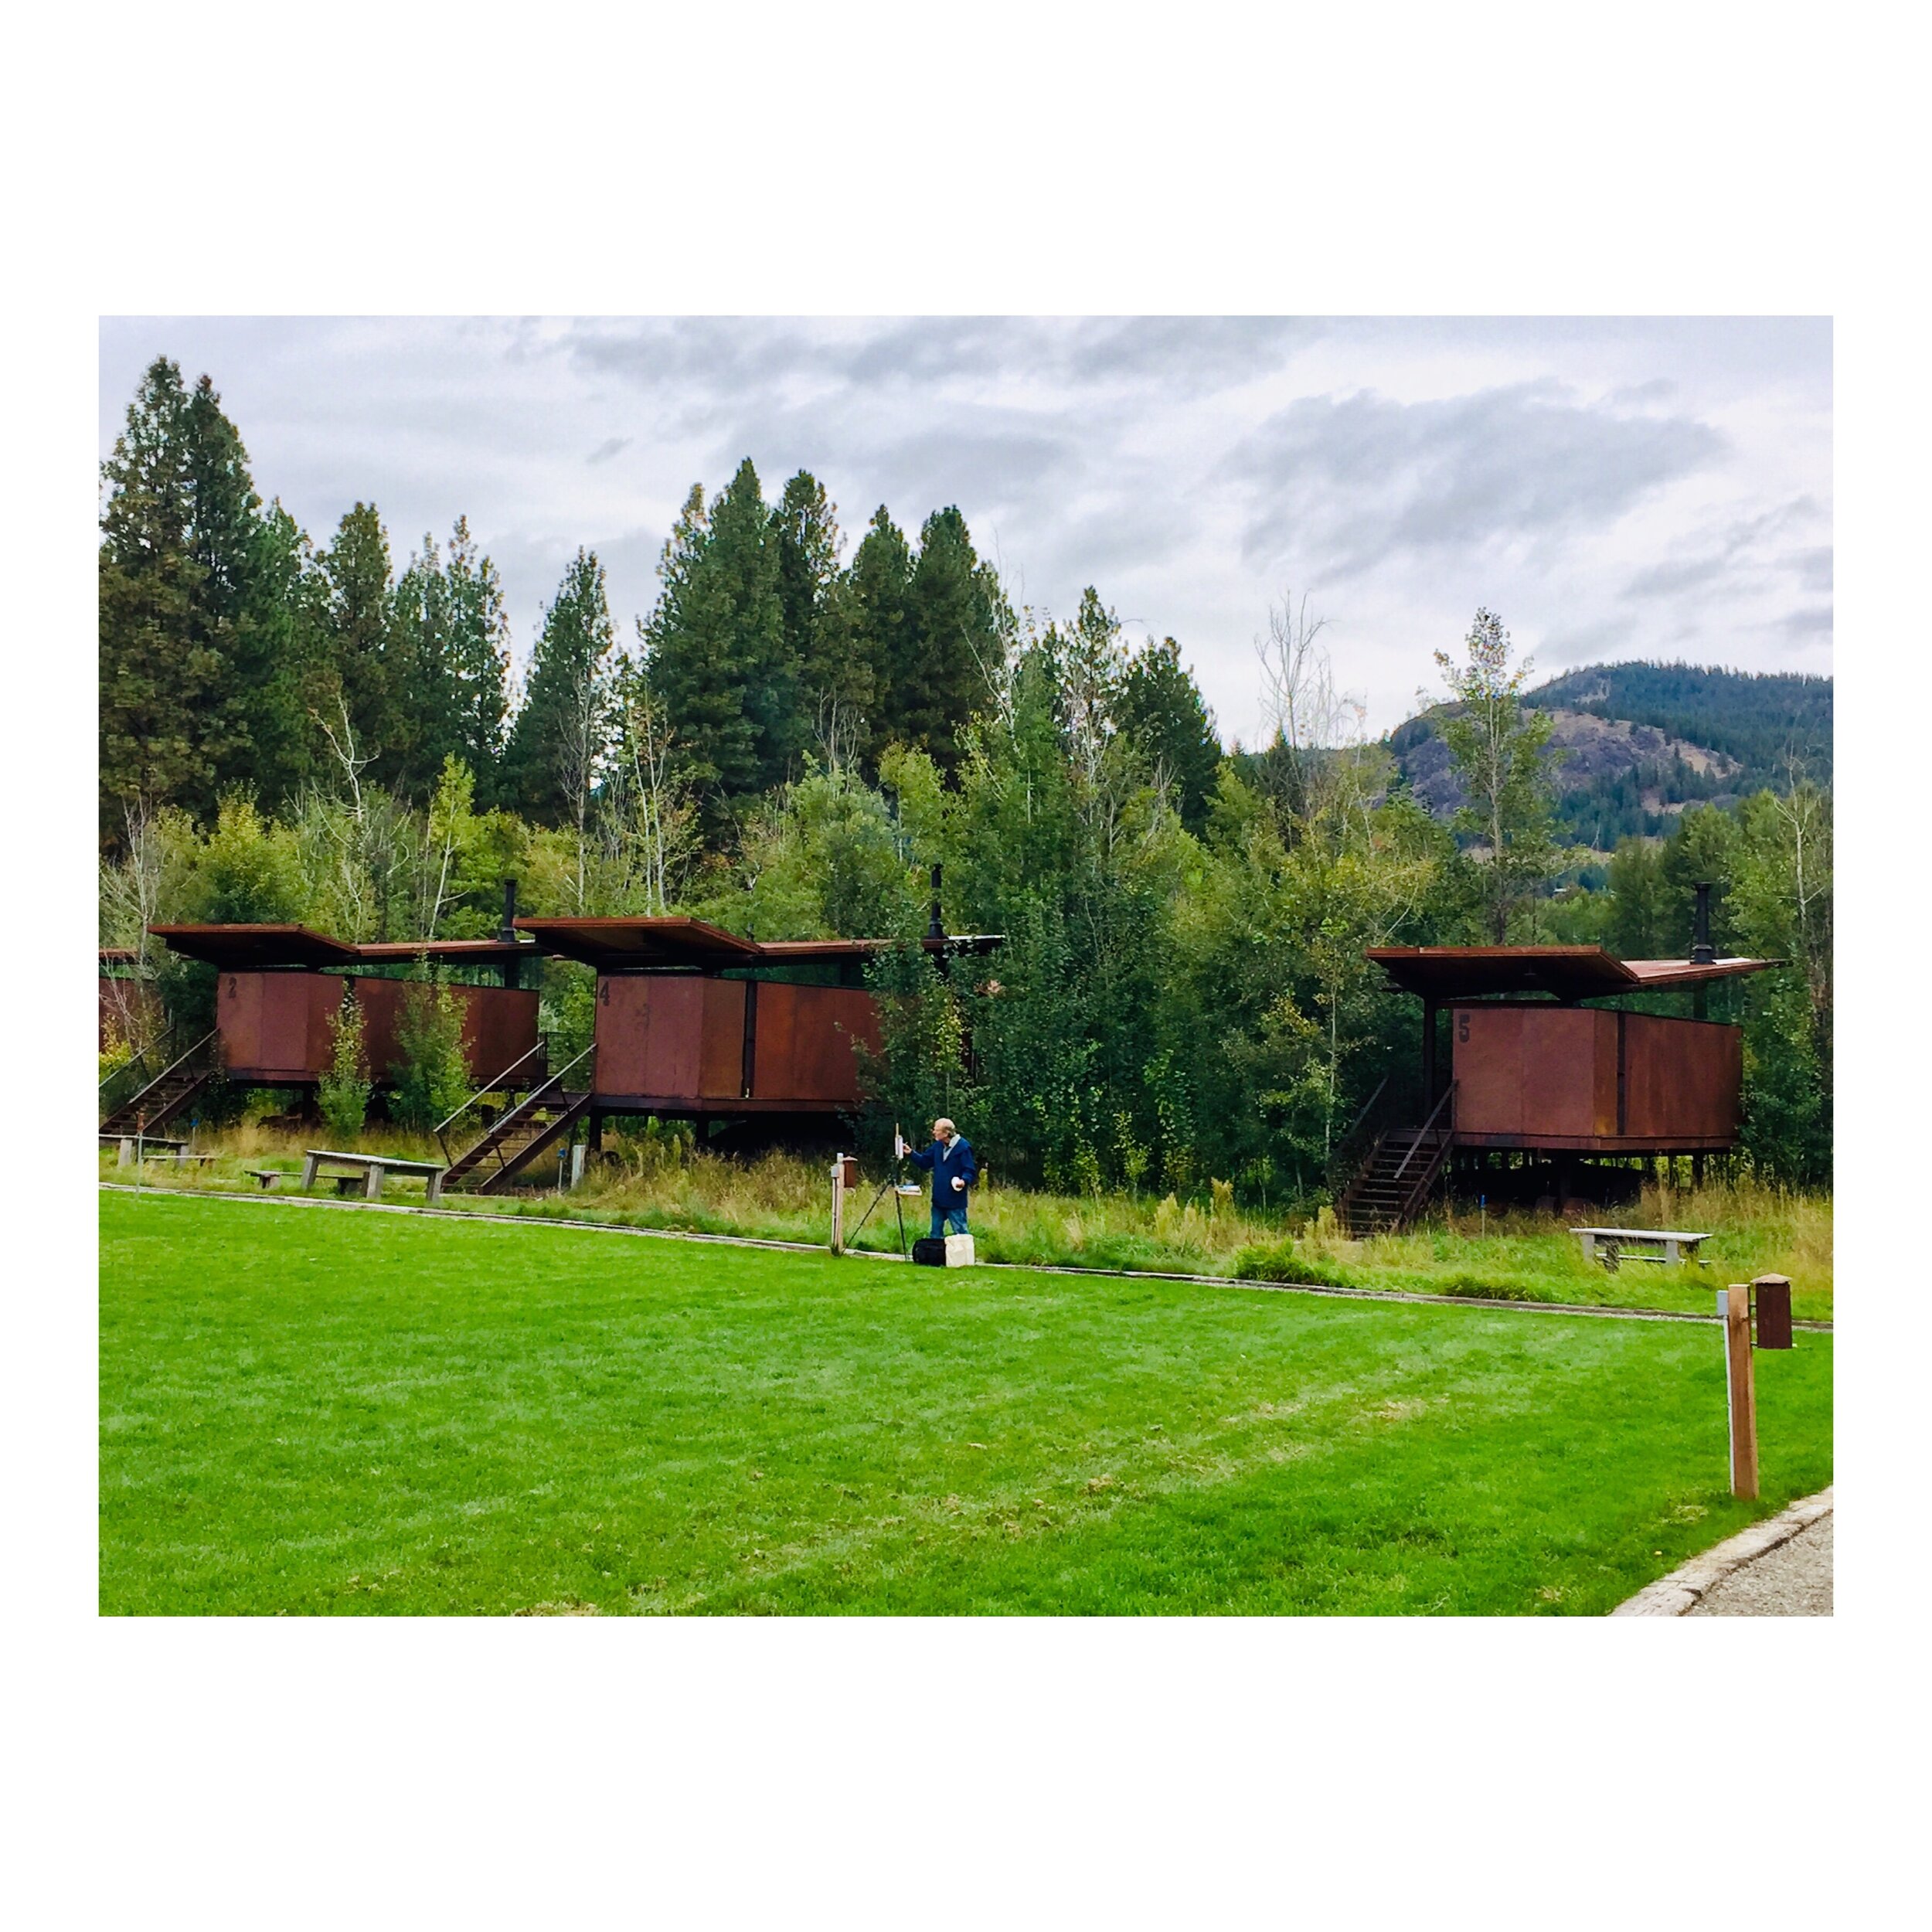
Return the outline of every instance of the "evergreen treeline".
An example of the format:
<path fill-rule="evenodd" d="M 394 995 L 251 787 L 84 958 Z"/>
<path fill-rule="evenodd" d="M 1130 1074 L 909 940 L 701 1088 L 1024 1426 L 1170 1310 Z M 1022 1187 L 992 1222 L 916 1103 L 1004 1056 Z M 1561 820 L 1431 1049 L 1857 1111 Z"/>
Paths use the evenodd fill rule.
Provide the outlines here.
<path fill-rule="evenodd" d="M 1828 677 L 1791 673 L 1748 673 L 1677 662 L 1642 662 L 1590 666 L 1556 677 L 1525 695 L 1531 706 L 1575 710 L 1654 727 L 1671 736 L 1721 753 L 1741 767 L 1726 787 L 1736 794 L 1790 787 L 1795 772 L 1828 786 L 1832 778 L 1833 684 Z"/>
<path fill-rule="evenodd" d="M 1471 736 L 1463 832 L 1435 821 L 1403 784 L 1386 744 L 1336 748 L 1331 733 L 1284 731 L 1259 753 L 1227 754 L 1174 639 L 1131 645 L 1095 588 L 1062 621 L 1013 609 L 955 509 L 935 512 L 910 539 L 881 509 L 846 557 L 833 505 L 802 471 L 770 503 L 749 461 L 713 497 L 694 488 L 664 550 L 657 604 L 621 640 L 596 556 L 580 552 L 546 607 L 520 692 L 512 693 L 501 590 L 462 522 L 396 571 L 375 507 L 356 505 L 320 551 L 252 485 L 241 444 L 211 389 L 155 364 L 106 470 L 101 556 L 103 942 L 144 947 L 151 920 L 298 920 L 351 938 L 474 935 L 492 929 L 506 876 L 532 913 L 690 913 L 760 938 L 918 935 L 926 923 L 928 867 L 942 862 L 951 929 L 1006 934 L 1003 948 L 945 977 L 910 943 L 879 961 L 888 1050 L 874 1075 L 883 1117 L 955 1114 L 1005 1174 L 1080 1190 L 1121 1185 L 1185 1197 L 1216 1179 L 1267 1199 L 1315 1194 L 1333 1177 L 1364 1104 L 1414 1107 L 1419 1014 L 1362 956 L 1373 944 L 1595 938 L 1635 954 L 1684 950 L 1692 880 L 1717 881 L 1725 944 L 1799 963 L 1733 989 L 1750 1056 L 1748 1155 L 1760 1172 L 1810 1180 L 1829 1172 L 1830 798 L 1815 784 L 1685 812 L 1665 844 L 1621 847 L 1602 890 L 1549 890 L 1556 860 L 1537 721 L 1517 704 L 1506 632 L 1481 613 L 1458 691 L 1498 695 L 1487 710 L 1498 777 L 1485 794 Z M 544 964 L 544 1021 L 561 1053 L 588 1039 L 592 982 L 580 968 Z M 164 995 L 184 1014 L 206 995 L 193 968 L 162 959 Z"/>

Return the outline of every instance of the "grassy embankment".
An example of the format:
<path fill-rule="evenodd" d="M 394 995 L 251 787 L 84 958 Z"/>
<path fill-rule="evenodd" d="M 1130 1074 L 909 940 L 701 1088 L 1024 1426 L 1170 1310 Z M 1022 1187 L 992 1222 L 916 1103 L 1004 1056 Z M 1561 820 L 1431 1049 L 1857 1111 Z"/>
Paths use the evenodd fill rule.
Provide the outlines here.
<path fill-rule="evenodd" d="M 1832 1478 L 1832 1337 L 1811 1333 L 1757 1366 L 1765 1495 L 1747 1506 L 1726 1493 L 1722 1353 L 1709 1327 L 1257 1294 L 1177 1283 L 986 1271 L 957 1275 L 764 1250 L 621 1239 L 581 1230 L 240 1203 L 160 1193 L 101 1197 L 100 1604 L 108 1613 L 848 1611 L 1599 1614 L 1683 1559 Z"/>
<path fill-rule="evenodd" d="M 1626 1263 L 1614 1277 L 1582 1259 L 1578 1242 L 1551 1216 L 1458 1213 L 1406 1234 L 1357 1243 L 1238 1206 L 1226 1196 L 1202 1204 L 1117 1195 L 1090 1199 L 993 1187 L 975 1196 L 971 1221 L 983 1260 L 1102 1269 L 1271 1277 L 1284 1238 L 1294 1240 L 1294 1272 L 1327 1283 L 1428 1293 L 1709 1312 L 1713 1286 L 1773 1270 L 1791 1277 L 1801 1318 L 1830 1320 L 1833 1307 L 1831 1198 L 1746 1185 L 1663 1192 L 1651 1186 L 1638 1204 L 1602 1217 L 1615 1224 L 1709 1230 L 1708 1268 Z M 509 1197 L 447 1197 L 451 1209 L 519 1213 L 823 1244 L 828 1238 L 828 1212 L 824 1164 L 777 1154 L 749 1162 L 675 1153 L 662 1145 L 621 1141 L 577 1189 Z M 206 1167 L 179 1170 L 158 1163 L 150 1175 L 163 1185 L 228 1191 L 257 1185 L 243 1171 L 250 1166 L 298 1172 L 301 1138 L 248 1126 L 209 1136 L 199 1144 L 219 1158 Z M 899 1230 L 889 1195 L 859 1237 L 859 1247 L 896 1252 Z M 434 1143 L 376 1129 L 360 1145 L 421 1158 L 439 1158 Z M 906 1202 L 909 1233 L 925 1232 L 924 1202 Z M 391 1182 L 390 1197 L 420 1199 L 421 1183 Z M 104 1152 L 104 1178 L 129 1179 Z M 873 1175 L 859 1197 L 862 1208 L 877 1182 Z"/>

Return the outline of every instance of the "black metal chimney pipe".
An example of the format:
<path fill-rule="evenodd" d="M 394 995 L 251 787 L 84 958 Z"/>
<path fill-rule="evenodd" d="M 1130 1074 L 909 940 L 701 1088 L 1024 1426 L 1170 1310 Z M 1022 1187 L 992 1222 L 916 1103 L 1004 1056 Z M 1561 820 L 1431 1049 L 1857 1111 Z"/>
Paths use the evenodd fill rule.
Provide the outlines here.
<path fill-rule="evenodd" d="M 517 937 L 515 924 L 517 898 L 517 880 L 513 877 L 506 877 L 503 883 L 503 910 L 502 923 L 498 937 L 504 943 L 516 943 Z"/>
<path fill-rule="evenodd" d="M 941 884 L 942 869 L 940 864 L 934 863 L 930 869 L 931 904 L 927 937 L 930 940 L 944 940 L 947 936 L 941 914 Z"/>
<path fill-rule="evenodd" d="M 1692 964 L 1705 964 L 1714 963 L 1716 957 L 1710 936 L 1710 896 L 1712 887 L 1709 883 L 1697 883 L 1693 886 L 1696 896 L 1693 937 L 1690 957 Z"/>

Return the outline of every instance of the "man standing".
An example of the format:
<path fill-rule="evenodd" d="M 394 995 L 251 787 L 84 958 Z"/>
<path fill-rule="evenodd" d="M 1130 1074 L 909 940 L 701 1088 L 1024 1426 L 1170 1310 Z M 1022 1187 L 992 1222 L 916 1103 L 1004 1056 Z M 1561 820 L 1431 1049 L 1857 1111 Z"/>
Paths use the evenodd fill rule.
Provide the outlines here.
<path fill-rule="evenodd" d="M 968 1229 L 968 1190 L 978 1176 L 977 1162 L 970 1144 L 959 1134 L 953 1121 L 942 1117 L 934 1122 L 934 1141 L 927 1149 L 913 1151 L 901 1140 L 900 1148 L 918 1166 L 932 1171 L 931 1236 L 936 1239 L 948 1233 L 965 1233 Z"/>

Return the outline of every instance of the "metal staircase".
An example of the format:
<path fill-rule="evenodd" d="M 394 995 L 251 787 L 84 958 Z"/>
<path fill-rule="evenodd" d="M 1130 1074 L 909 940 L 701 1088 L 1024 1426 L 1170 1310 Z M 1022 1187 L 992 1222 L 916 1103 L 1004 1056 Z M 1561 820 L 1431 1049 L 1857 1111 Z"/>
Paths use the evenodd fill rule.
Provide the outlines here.
<path fill-rule="evenodd" d="M 566 1078 L 590 1057 L 590 1049 L 556 1074 L 536 1086 L 491 1124 L 481 1137 L 459 1154 L 451 1157 L 445 1134 L 481 1097 L 474 1096 L 437 1128 L 437 1137 L 449 1162 L 440 1183 L 443 1191 L 487 1194 L 507 1192 L 521 1179 L 528 1184 L 528 1171 L 540 1155 L 566 1141 L 590 1107 L 593 1082 L 587 1069 L 580 1088 L 566 1087 Z M 481 1092 L 498 1091 L 524 1063 L 519 1062 Z"/>
<path fill-rule="evenodd" d="M 1380 1134 L 1364 1162 L 1335 1203 L 1337 1222 L 1351 1239 L 1401 1230 L 1420 1215 L 1448 1165 L 1454 1141 L 1454 1082 L 1420 1128 L 1393 1129 Z"/>
<path fill-rule="evenodd" d="M 101 1118 L 100 1131 L 103 1135 L 131 1135 L 141 1131 L 157 1132 L 176 1117 L 221 1075 L 211 1049 L 217 1034 L 213 1029 L 162 1070 L 136 1089 L 129 1098 L 111 1107 Z"/>

